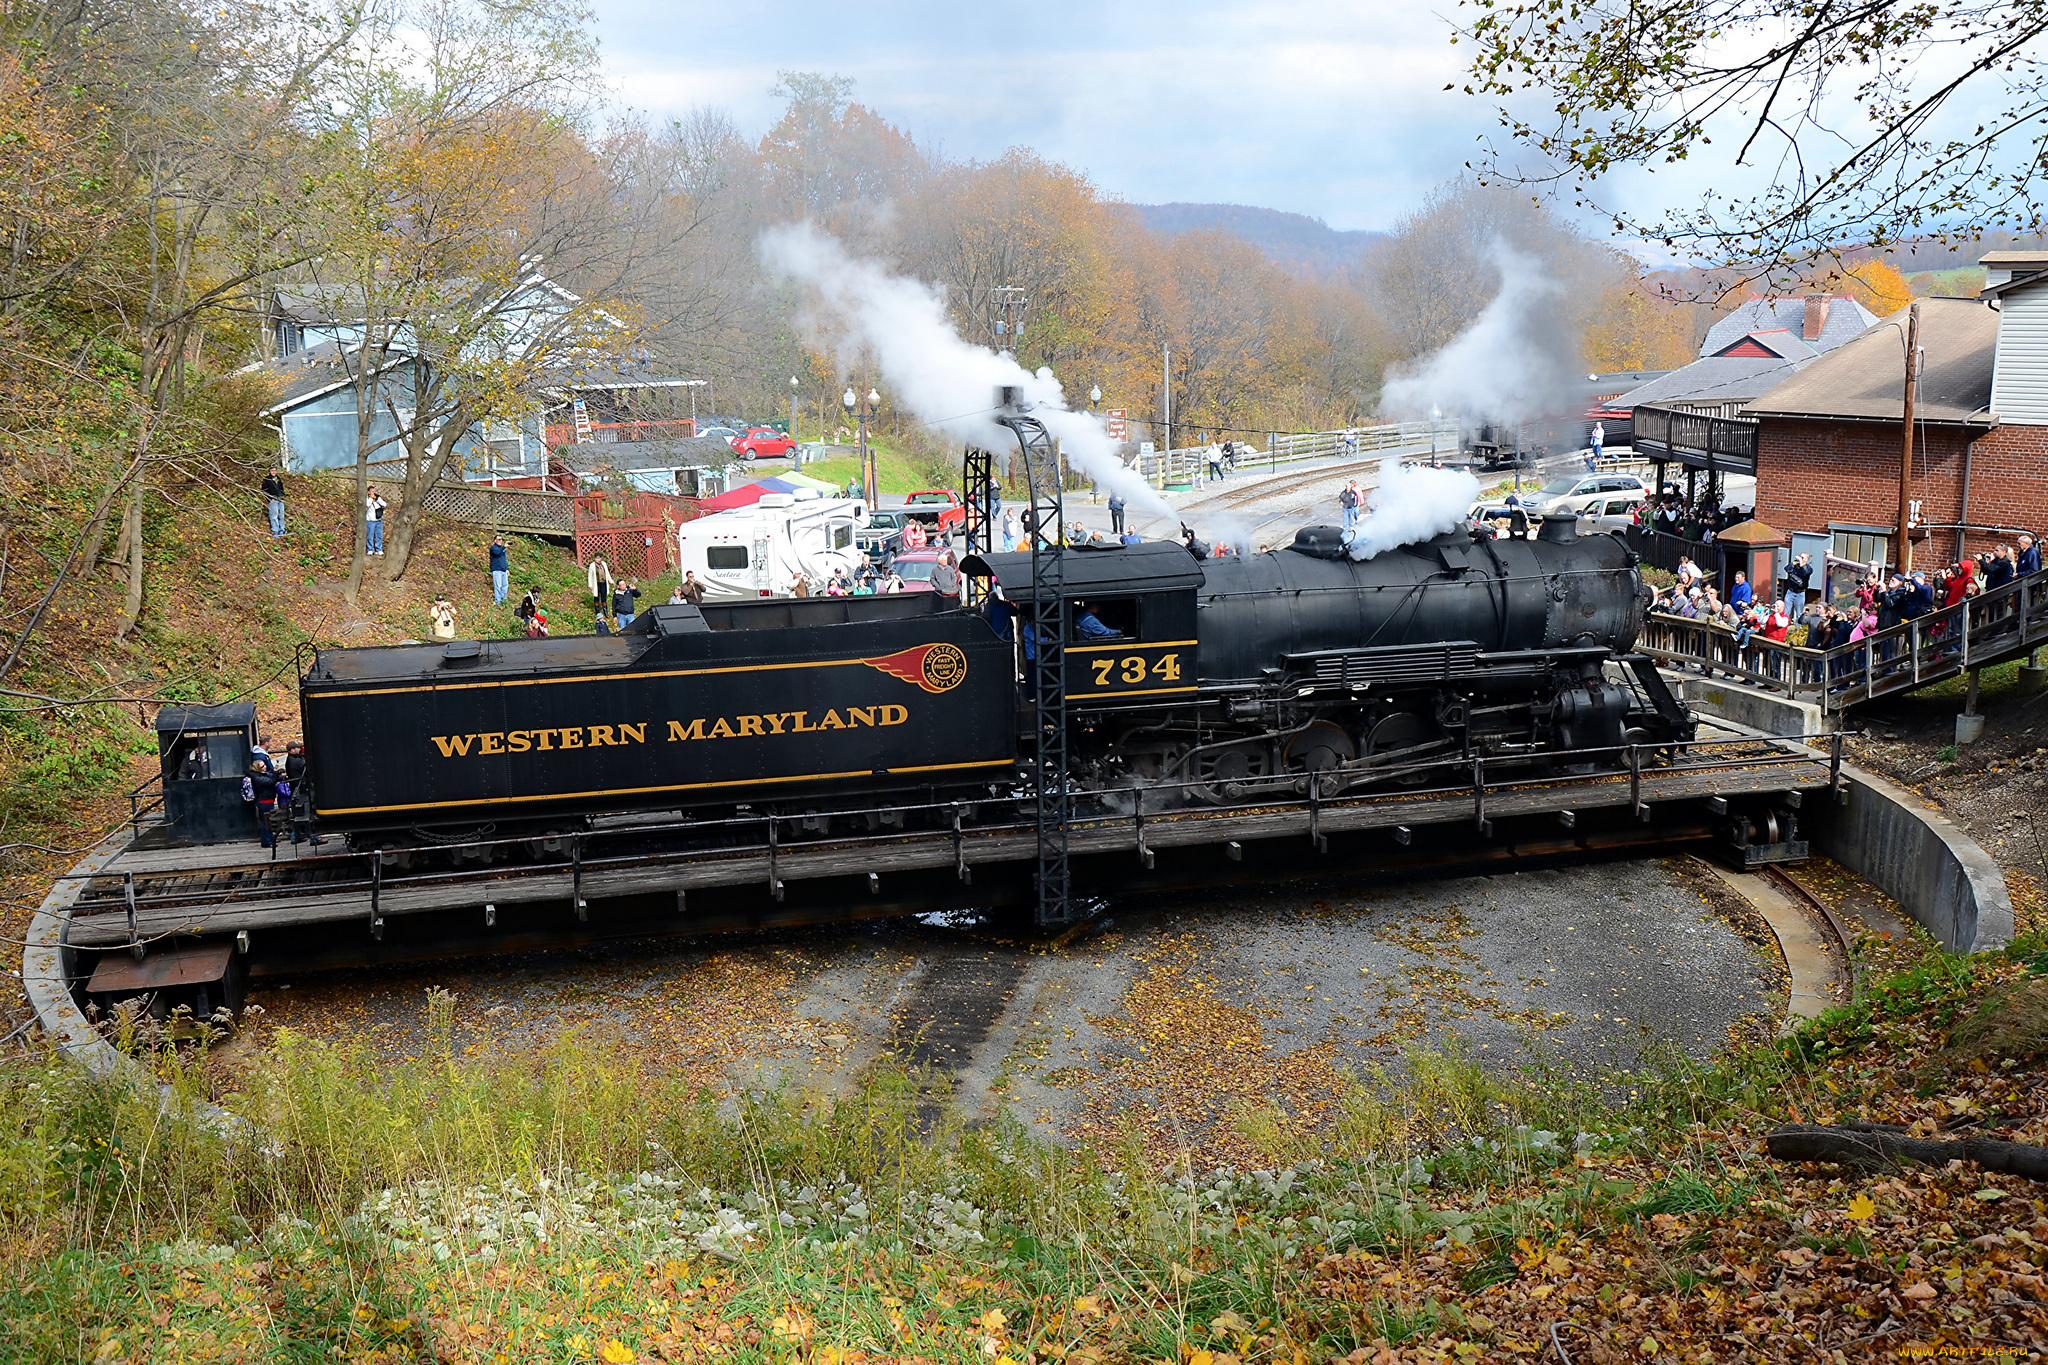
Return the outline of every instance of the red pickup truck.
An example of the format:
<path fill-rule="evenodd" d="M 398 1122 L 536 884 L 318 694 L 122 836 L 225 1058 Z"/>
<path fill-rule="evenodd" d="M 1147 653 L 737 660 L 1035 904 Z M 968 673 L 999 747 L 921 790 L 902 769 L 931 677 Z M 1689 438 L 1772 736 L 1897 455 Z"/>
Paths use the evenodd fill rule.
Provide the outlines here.
<path fill-rule="evenodd" d="M 950 490 L 924 490 L 911 493 L 902 509 L 907 518 L 922 523 L 928 535 L 949 536 L 965 527 L 966 511 L 959 495 Z"/>

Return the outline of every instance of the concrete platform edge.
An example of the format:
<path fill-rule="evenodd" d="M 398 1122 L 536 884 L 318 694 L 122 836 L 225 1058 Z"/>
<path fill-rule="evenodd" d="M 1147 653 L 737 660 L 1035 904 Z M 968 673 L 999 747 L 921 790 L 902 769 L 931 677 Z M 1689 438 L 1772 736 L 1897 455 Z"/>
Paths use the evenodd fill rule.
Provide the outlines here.
<path fill-rule="evenodd" d="M 99 1076 L 138 1074 L 134 1063 L 105 1041 L 82 1013 L 70 991 L 71 950 L 64 944 L 74 905 L 87 884 L 84 880 L 59 879 L 34 913 L 25 937 L 22 964 L 22 982 L 39 1026 L 64 1052 Z M 103 840 L 74 870 L 95 870 L 111 862 L 127 845 L 130 833 L 125 825 Z"/>
<path fill-rule="evenodd" d="M 1779 1033 L 1790 1033 L 1803 1021 L 1817 1017 L 1825 1010 L 1843 1001 L 1840 992 L 1831 989 L 1848 969 L 1848 963 L 1836 964 L 1822 932 L 1799 905 L 1761 875 L 1733 872 L 1710 860 L 1701 858 L 1695 860 L 1748 902 L 1769 925 L 1787 968 L 1789 983 L 1786 1015 Z"/>
<path fill-rule="evenodd" d="M 1696 709 L 1770 736 L 1794 736 L 1821 732 L 1830 728 L 1820 706 L 1813 703 L 1798 701 L 1724 679 L 1677 672 L 1667 668 L 1660 670 L 1685 702 Z"/>
<path fill-rule="evenodd" d="M 1845 804 L 1811 803 L 1804 824 L 1816 848 L 1884 891 L 1953 953 L 1994 951 L 2010 943 L 2017 928 L 2009 890 L 1997 863 L 1972 838 L 1913 794 L 1880 777 L 1845 763 L 1842 770 L 1848 798 Z M 1829 729 L 1818 707 L 1730 682 L 1663 670 L 1689 703 L 1728 729 L 1775 737 Z"/>

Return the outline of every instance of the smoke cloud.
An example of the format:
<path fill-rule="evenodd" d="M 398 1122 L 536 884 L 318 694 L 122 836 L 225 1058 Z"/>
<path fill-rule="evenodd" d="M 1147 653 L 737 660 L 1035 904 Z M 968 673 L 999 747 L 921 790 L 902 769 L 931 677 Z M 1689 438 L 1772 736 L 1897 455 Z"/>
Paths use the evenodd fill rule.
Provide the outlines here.
<path fill-rule="evenodd" d="M 999 386 L 1017 386 L 1073 466 L 1107 490 L 1119 492 L 1132 507 L 1172 516 L 1172 510 L 1135 471 L 1124 467 L 1100 418 L 1068 409 L 1060 383 L 1048 368 L 1031 373 L 1010 357 L 961 339 L 947 316 L 941 294 L 923 282 L 895 273 L 879 262 L 855 257 L 835 238 L 806 223 L 775 227 L 762 235 L 759 252 L 770 275 L 806 284 L 839 332 L 835 339 L 841 356 L 861 348 L 873 355 L 893 393 L 919 418 L 963 442 L 1002 454 L 1016 449 L 1015 435 L 994 420 L 994 393 Z"/>
<path fill-rule="evenodd" d="M 1557 415 L 1571 409 L 1576 379 L 1583 373 L 1578 342 L 1565 305 L 1563 284 L 1535 258 L 1496 238 L 1488 252 L 1501 278 L 1501 288 L 1468 329 L 1444 347 L 1412 365 L 1392 370 L 1384 386 L 1381 406 L 1384 414 L 1401 420 L 1427 417 L 1432 406 L 1472 422 L 1510 423 Z"/>
<path fill-rule="evenodd" d="M 1478 479 L 1468 471 L 1404 464 L 1396 456 L 1381 461 L 1377 489 L 1370 495 L 1370 511 L 1350 536 L 1347 550 L 1353 560 L 1369 560 L 1382 552 L 1458 529 L 1465 521 L 1468 510 L 1481 491 Z"/>

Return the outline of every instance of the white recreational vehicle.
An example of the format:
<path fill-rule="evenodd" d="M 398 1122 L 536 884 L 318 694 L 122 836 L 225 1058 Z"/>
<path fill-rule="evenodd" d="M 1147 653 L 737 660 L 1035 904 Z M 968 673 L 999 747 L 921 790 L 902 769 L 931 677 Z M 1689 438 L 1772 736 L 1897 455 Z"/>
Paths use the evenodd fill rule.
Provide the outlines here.
<path fill-rule="evenodd" d="M 862 559 L 855 532 L 868 521 L 864 500 L 770 493 L 751 506 L 719 512 L 684 523 L 678 530 L 679 571 L 693 571 L 704 585 L 706 601 L 733 601 L 790 596 L 793 581 L 800 572 L 818 592 L 836 571 L 852 577 Z"/>

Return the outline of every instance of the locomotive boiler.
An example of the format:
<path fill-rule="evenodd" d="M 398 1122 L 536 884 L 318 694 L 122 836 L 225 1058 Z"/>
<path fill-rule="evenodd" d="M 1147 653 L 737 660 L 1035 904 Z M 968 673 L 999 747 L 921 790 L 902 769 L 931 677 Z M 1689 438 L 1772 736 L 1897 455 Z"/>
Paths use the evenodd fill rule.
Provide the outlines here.
<path fill-rule="evenodd" d="M 1071 637 L 1066 644 L 1067 697 L 1080 727 L 1084 785 L 1178 782 L 1201 801 L 1237 800 L 1285 773 L 1327 772 L 1338 787 L 1412 775 L 1415 764 L 1453 754 L 1499 756 L 1690 741 L 1695 725 L 1646 659 L 1630 653 L 1647 604 L 1634 554 L 1614 535 L 1577 536 L 1575 517 L 1547 518 L 1534 540 L 1460 531 L 1355 561 L 1336 527 L 1307 527 L 1281 552 L 1200 559 L 1174 543 L 1068 552 L 1063 575 L 1066 595 L 1116 632 L 1115 638 Z M 1031 600 L 1029 555 L 970 557 L 964 570 L 992 577 L 1012 603 Z"/>

